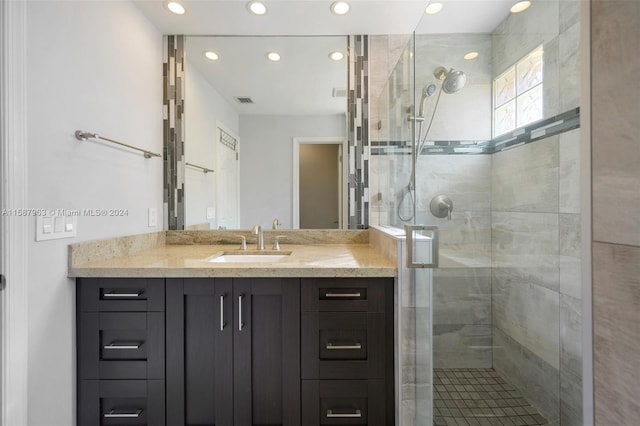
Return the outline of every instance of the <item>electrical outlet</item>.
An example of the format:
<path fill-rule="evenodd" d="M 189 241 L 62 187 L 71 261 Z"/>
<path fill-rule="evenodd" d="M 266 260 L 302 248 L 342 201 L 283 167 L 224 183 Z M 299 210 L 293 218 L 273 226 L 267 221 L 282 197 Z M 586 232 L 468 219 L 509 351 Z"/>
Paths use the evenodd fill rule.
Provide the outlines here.
<path fill-rule="evenodd" d="M 206 218 L 207 220 L 211 220 L 216 218 L 216 212 L 215 207 L 207 207 L 206 210 Z"/>
<path fill-rule="evenodd" d="M 153 227 L 157 226 L 158 220 L 158 215 L 157 208 L 151 207 L 148 210 L 148 225 L 149 227 Z"/>

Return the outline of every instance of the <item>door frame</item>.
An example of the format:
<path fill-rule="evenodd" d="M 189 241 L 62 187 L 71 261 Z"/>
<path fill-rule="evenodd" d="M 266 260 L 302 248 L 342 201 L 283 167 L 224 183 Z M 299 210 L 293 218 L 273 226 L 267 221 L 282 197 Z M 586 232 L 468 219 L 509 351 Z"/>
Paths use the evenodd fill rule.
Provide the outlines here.
<path fill-rule="evenodd" d="M 348 164 L 345 158 L 348 152 L 347 147 L 348 142 L 346 137 L 293 137 L 293 192 L 292 196 L 293 204 L 293 215 L 292 213 L 293 224 L 292 229 L 299 229 L 300 225 L 300 205 L 299 188 L 300 184 L 299 180 L 300 164 L 300 145 L 305 144 L 318 144 L 329 145 L 334 144 L 339 145 L 339 168 L 340 172 L 338 181 L 339 189 L 339 229 L 343 229 L 348 222 L 347 211 L 347 192 L 345 187 L 347 180 L 347 168 Z"/>
<path fill-rule="evenodd" d="M 218 208 L 220 204 L 220 198 L 219 198 L 221 191 L 221 180 L 217 177 L 221 168 L 221 156 L 219 155 L 221 151 L 220 142 L 220 130 L 221 130 L 235 138 L 237 142 L 236 156 L 240 155 L 241 143 L 239 136 L 220 121 L 216 120 L 214 148 L 215 161 L 215 170 L 219 172 L 215 179 L 215 188 L 216 227 L 219 227 L 219 219 Z M 238 157 L 237 164 L 236 187 L 239 191 L 236 195 L 236 199 L 235 214 L 237 227 L 240 227 L 240 183 L 241 165 Z"/>
<path fill-rule="evenodd" d="M 1 271 L 7 279 L 7 285 L 0 295 L 0 410 L 0 425 L 17 425 L 27 424 L 28 402 L 28 278 L 29 221 L 32 217 L 19 217 L 7 214 L 0 216 L 0 259 Z M 27 6 L 25 0 L 0 2 L 0 89 L 4 95 L 0 101 L 0 160 L 0 208 L 5 209 L 24 209 L 28 207 L 27 186 L 27 121 L 26 32 Z"/>

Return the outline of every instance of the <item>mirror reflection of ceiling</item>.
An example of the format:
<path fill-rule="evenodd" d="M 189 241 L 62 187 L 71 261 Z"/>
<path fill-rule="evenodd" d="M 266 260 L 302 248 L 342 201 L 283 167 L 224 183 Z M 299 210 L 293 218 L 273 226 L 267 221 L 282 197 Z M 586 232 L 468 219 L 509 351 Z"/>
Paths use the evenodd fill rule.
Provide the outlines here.
<path fill-rule="evenodd" d="M 192 66 L 215 88 L 240 115 L 325 115 L 346 113 L 347 64 L 346 53 L 347 41 L 345 36 L 323 37 L 204 37 L 189 36 L 186 43 L 187 67 Z M 270 62 L 265 55 L 272 51 L 277 52 L 282 56 L 279 62 Z M 205 58 L 203 52 L 213 50 L 220 56 L 215 62 Z M 345 57 L 338 61 L 330 60 L 329 54 L 335 51 L 341 52 Z M 239 103 L 236 97 L 251 98 L 252 104 Z"/>
<path fill-rule="evenodd" d="M 428 0 L 350 0 L 352 10 L 345 16 L 336 16 L 330 12 L 331 0 L 264 0 L 269 12 L 262 16 L 251 15 L 247 10 L 247 0 L 181 0 L 187 12 L 180 16 L 172 14 L 166 9 L 164 0 L 133 0 L 137 6 L 159 30 L 166 34 L 207 35 L 337 35 L 360 34 L 407 34 L 415 31 L 422 34 L 435 33 L 489 33 L 506 17 L 514 0 L 440 0 L 444 5 L 443 10 L 435 15 L 430 15 L 423 19 Z"/>

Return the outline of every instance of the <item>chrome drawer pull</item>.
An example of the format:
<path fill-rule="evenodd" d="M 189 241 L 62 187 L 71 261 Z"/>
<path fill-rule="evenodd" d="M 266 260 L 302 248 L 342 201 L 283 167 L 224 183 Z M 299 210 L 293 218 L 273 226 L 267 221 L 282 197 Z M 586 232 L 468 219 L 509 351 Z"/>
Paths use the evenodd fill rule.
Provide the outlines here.
<path fill-rule="evenodd" d="M 326 344 L 326 349 L 329 350 L 358 350 L 362 349 L 362 344 L 357 342 L 351 345 L 336 345 L 330 342 Z"/>
<path fill-rule="evenodd" d="M 139 297 L 143 294 L 142 290 L 134 293 L 117 293 L 113 292 L 109 293 L 103 293 L 103 297 L 110 298 L 135 298 Z"/>
<path fill-rule="evenodd" d="M 327 411 L 326 417 L 329 418 L 361 418 L 362 414 L 361 410 L 355 410 L 354 412 L 350 413 L 334 413 L 333 410 L 329 409 Z"/>
<path fill-rule="evenodd" d="M 324 295 L 329 298 L 357 298 L 361 297 L 361 293 L 360 292 L 352 293 L 338 293 L 328 292 Z"/>
<path fill-rule="evenodd" d="M 220 331 L 223 331 L 225 326 L 224 319 L 224 294 L 220 296 Z"/>
<path fill-rule="evenodd" d="M 243 296 L 241 293 L 238 298 L 239 309 L 238 310 L 238 330 L 241 331 L 243 330 L 244 324 L 242 321 L 243 316 L 242 314 L 242 310 Z"/>
<path fill-rule="evenodd" d="M 129 412 L 112 410 L 108 413 L 105 413 L 103 417 L 106 418 L 139 418 L 143 410 L 137 410 Z"/>
<path fill-rule="evenodd" d="M 108 345 L 104 345 L 103 348 L 109 350 L 113 349 L 120 350 L 136 350 L 140 348 L 142 344 L 143 343 L 135 342 L 113 342 Z"/>

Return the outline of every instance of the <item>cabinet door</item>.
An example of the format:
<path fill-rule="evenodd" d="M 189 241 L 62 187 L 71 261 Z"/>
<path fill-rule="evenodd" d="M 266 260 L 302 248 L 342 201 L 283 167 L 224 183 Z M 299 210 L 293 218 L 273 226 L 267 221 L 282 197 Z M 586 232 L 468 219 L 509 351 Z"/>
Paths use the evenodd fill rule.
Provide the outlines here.
<path fill-rule="evenodd" d="M 297 426 L 301 424 L 300 403 L 300 280 L 296 279 L 235 279 L 233 287 L 234 293 L 234 409 L 235 413 L 233 425 L 238 426 L 261 425 L 292 425 Z"/>
<path fill-rule="evenodd" d="M 226 426 L 236 424 L 233 420 L 233 354 L 232 283 L 231 279 L 193 279 L 167 279 L 166 288 L 166 338 L 167 424 L 172 426 L 193 425 L 213 425 Z"/>

